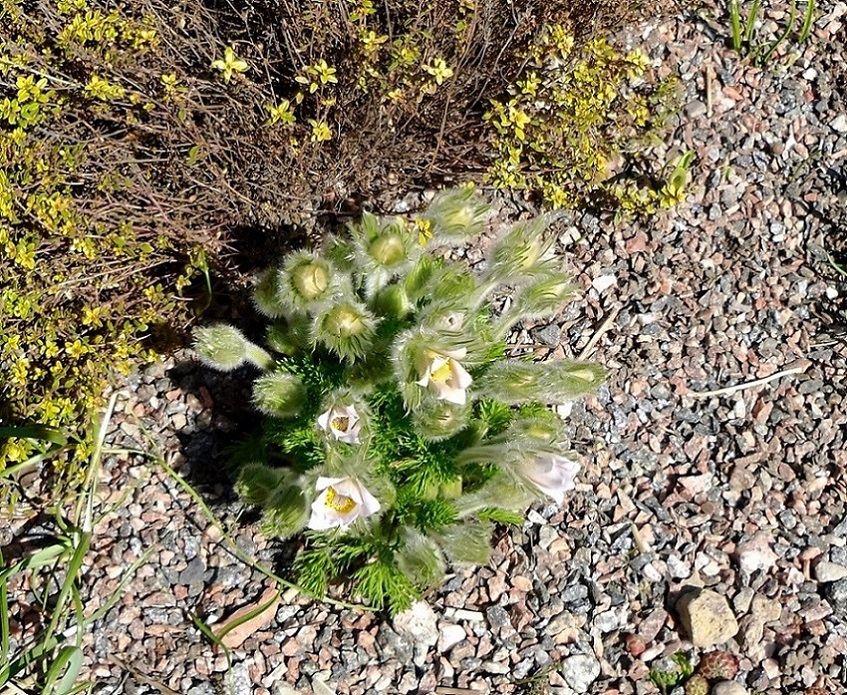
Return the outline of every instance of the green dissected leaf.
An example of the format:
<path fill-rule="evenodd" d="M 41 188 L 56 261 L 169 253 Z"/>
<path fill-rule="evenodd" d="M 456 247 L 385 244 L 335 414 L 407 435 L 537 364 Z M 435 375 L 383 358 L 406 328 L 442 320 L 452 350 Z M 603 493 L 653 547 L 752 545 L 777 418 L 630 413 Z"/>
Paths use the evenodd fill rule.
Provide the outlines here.
<path fill-rule="evenodd" d="M 356 588 L 368 604 L 381 609 L 387 606 L 391 614 L 395 615 L 409 608 L 420 595 L 413 583 L 396 565 L 381 560 L 363 565 L 353 573 L 353 577 L 356 582 Z"/>
<path fill-rule="evenodd" d="M 476 515 L 480 520 L 492 522 L 505 525 L 520 525 L 525 521 L 524 514 L 504 509 L 493 507 L 481 509 Z"/>

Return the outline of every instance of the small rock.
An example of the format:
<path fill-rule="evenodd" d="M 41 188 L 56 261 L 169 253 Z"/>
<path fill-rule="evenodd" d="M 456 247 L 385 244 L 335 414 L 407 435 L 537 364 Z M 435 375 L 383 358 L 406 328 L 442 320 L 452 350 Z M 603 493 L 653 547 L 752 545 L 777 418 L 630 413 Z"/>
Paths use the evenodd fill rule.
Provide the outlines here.
<path fill-rule="evenodd" d="M 676 608 L 682 624 L 696 646 L 707 647 L 724 643 L 736 635 L 739 626 L 731 608 L 725 597 L 711 590 L 697 590 L 686 594 L 677 602 Z"/>
<path fill-rule="evenodd" d="M 593 683 L 600 676 L 601 670 L 600 664 L 595 657 L 587 654 L 578 654 L 563 659 L 560 666 L 560 673 L 568 685 L 577 693 L 588 693 Z"/>
<path fill-rule="evenodd" d="M 417 666 L 422 666 L 426 659 L 428 650 L 438 642 L 439 634 L 436 616 L 430 605 L 423 601 L 417 601 L 407 610 L 397 615 L 394 619 L 393 623 L 398 635 L 407 639 L 414 644 L 414 661 Z"/>
<path fill-rule="evenodd" d="M 847 133 L 847 114 L 841 112 L 830 124 L 833 130 L 840 133 Z"/>
<path fill-rule="evenodd" d="M 496 674 L 503 675 L 509 673 L 511 669 L 508 663 L 499 663 L 491 661 L 486 661 L 481 664 L 482 670 L 492 674 Z"/>
<path fill-rule="evenodd" d="M 847 616 L 847 578 L 836 581 L 828 585 L 826 590 L 827 598 L 831 601 L 834 612 L 839 615 L 843 616 Z"/>
<path fill-rule="evenodd" d="M 541 343 L 549 347 L 556 347 L 560 344 L 561 328 L 555 324 L 550 324 L 550 325 L 537 329 L 533 333 L 534 337 Z"/>
<path fill-rule="evenodd" d="M 828 583 L 835 582 L 842 579 L 847 578 L 847 567 L 832 562 L 822 561 L 817 564 L 815 568 L 815 575 L 818 581 L 822 583 Z"/>
<path fill-rule="evenodd" d="M 283 682 L 274 686 L 273 695 L 302 695 L 302 693 L 291 686 L 287 683 Z"/>
<path fill-rule="evenodd" d="M 488 621 L 492 628 L 497 629 L 512 625 L 509 614 L 503 607 L 497 606 L 492 606 L 485 610 Z"/>
<path fill-rule="evenodd" d="M 457 644 L 465 640 L 467 635 L 463 627 L 453 624 L 444 624 L 439 631 L 438 650 L 441 653 L 445 653 Z"/>
<path fill-rule="evenodd" d="M 312 686 L 314 695 L 336 695 L 336 689 L 323 680 L 316 677 L 312 681 Z"/>
<path fill-rule="evenodd" d="M 770 547 L 772 540 L 769 536 L 764 533 L 757 533 L 753 537 L 739 545 L 736 552 L 737 558 L 742 571 L 749 574 L 755 571 L 772 568 L 776 563 L 779 557 Z"/>
<path fill-rule="evenodd" d="M 710 695 L 748 695 L 748 691 L 741 683 L 734 681 L 722 681 L 712 686 L 710 693 Z"/>
<path fill-rule="evenodd" d="M 226 689 L 232 695 L 251 695 L 253 689 L 247 666 L 243 664 L 236 664 L 228 671 L 225 679 Z"/>
<path fill-rule="evenodd" d="M 200 557 L 196 557 L 190 561 L 185 569 L 179 574 L 179 583 L 183 585 L 190 585 L 202 581 L 206 568 L 205 564 Z"/>
<path fill-rule="evenodd" d="M 637 633 L 639 638 L 648 644 L 654 640 L 664 625 L 668 617 L 668 613 L 660 607 L 653 610 L 638 626 Z"/>
<path fill-rule="evenodd" d="M 691 100 L 685 107 L 686 115 L 691 119 L 699 118 L 707 114 L 707 105 L 703 102 L 699 100 Z"/>
<path fill-rule="evenodd" d="M 579 616 L 575 615 L 569 611 L 564 611 L 557 616 L 551 619 L 545 630 L 546 634 L 553 639 L 556 644 L 561 644 L 575 641 L 580 633 L 580 629 L 585 623 L 585 616 Z"/>
<path fill-rule="evenodd" d="M 613 275 L 603 275 L 596 278 L 592 281 L 592 287 L 597 290 L 597 292 L 602 294 L 604 291 L 616 284 L 616 277 Z"/>

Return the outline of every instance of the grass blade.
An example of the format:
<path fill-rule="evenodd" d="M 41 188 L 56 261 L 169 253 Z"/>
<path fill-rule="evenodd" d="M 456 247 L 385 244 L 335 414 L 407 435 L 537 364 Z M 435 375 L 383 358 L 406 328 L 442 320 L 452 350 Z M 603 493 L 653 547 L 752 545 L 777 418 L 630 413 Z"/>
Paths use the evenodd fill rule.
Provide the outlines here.
<path fill-rule="evenodd" d="M 60 430 L 42 425 L 19 425 L 17 426 L 8 426 L 0 427 L 0 439 L 16 438 L 29 439 L 51 442 L 60 446 L 65 446 L 68 442 L 67 438 Z"/>
<path fill-rule="evenodd" d="M 79 647 L 73 646 L 67 646 L 62 649 L 48 671 L 45 680 L 45 686 L 41 695 L 67 695 L 74 687 L 82 667 L 83 653 Z"/>
<path fill-rule="evenodd" d="M 766 67 L 773 55 L 782 44 L 789 36 L 793 30 L 796 22 L 796 0 L 792 0 L 791 5 L 791 9 L 789 19 L 786 28 L 782 33 L 773 43 L 758 63 L 760 67 Z"/>
<path fill-rule="evenodd" d="M 747 18 L 744 34 L 744 41 L 747 43 L 748 47 L 751 47 L 752 40 L 756 22 L 761 6 L 761 0 L 754 0 Z"/>
<path fill-rule="evenodd" d="M 0 664 L 7 664 L 10 651 L 10 631 L 8 593 L 8 587 L 5 578 L 0 579 Z M 0 564 L 4 562 L 2 552 L 0 550 Z M 4 681 L 0 678 L 0 686 L 4 685 Z"/>
<path fill-rule="evenodd" d="M 738 2 L 738 0 L 730 0 L 729 4 L 730 24 L 732 36 L 732 45 L 735 51 L 740 52 L 742 47 L 742 35 L 740 13 Z"/>
<path fill-rule="evenodd" d="M 815 0 L 808 0 L 807 6 L 798 40 L 801 44 L 809 38 L 815 18 L 815 13 L 816 5 Z"/>

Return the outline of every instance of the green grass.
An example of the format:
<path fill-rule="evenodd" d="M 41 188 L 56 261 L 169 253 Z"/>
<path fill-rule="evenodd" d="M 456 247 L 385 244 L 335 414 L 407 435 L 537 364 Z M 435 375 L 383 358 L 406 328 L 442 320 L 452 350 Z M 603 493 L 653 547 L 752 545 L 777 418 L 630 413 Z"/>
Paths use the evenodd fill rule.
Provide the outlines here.
<path fill-rule="evenodd" d="M 149 556 L 150 551 L 134 562 L 106 602 L 95 612 L 87 616 L 84 612 L 85 601 L 81 591 L 84 564 L 89 552 L 94 530 L 106 514 L 97 515 L 96 483 L 104 451 L 103 444 L 115 403 L 113 396 L 94 436 L 94 449 L 90 458 L 85 479 L 74 497 L 52 507 L 52 534 L 50 541 L 6 566 L 5 557 L 0 556 L 4 568 L 0 573 L 0 693 L 39 693 L 43 695 L 71 695 L 92 690 L 94 683 L 79 682 L 83 661 L 82 641 L 88 629 L 116 603 L 130 578 Z M 24 574 L 38 600 L 46 625 L 35 634 L 25 638 L 17 649 L 12 649 L 11 629 L 10 582 Z M 61 432 L 38 426 L 2 428 L 0 435 L 37 439 L 48 442 L 51 446 L 41 453 L 16 466 L 3 471 L 2 477 L 8 479 L 28 468 L 36 466 L 68 444 Z"/>
<path fill-rule="evenodd" d="M 767 67 L 776 52 L 790 37 L 795 32 L 798 16 L 797 0 L 791 0 L 787 24 L 777 38 L 769 42 L 758 42 L 755 37 L 756 26 L 762 7 L 762 0 L 753 0 L 744 18 L 739 0 L 730 0 L 728 5 L 731 43 L 734 50 L 749 58 L 754 65 L 763 68 Z M 802 22 L 796 34 L 796 42 L 801 45 L 809 38 L 814 22 L 816 7 L 816 0 L 807 0 Z"/>

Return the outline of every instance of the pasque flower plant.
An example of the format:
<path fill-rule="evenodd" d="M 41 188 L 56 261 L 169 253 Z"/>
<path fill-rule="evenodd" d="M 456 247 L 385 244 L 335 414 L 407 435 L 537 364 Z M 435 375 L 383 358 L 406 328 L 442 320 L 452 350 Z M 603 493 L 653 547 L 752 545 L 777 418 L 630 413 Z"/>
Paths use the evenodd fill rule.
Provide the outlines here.
<path fill-rule="evenodd" d="M 294 252 L 260 277 L 255 291 L 255 307 L 270 320 L 265 350 L 228 325 L 197 329 L 194 348 L 205 362 L 228 371 L 248 364 L 263 371 L 252 389 L 256 408 L 267 416 L 261 434 L 240 446 L 237 489 L 244 502 L 262 508 L 264 532 L 282 539 L 305 532 L 305 543 L 294 565 L 301 585 L 318 596 L 325 593 L 331 580 L 349 578 L 358 594 L 372 604 L 398 611 L 441 578 L 448 563 L 485 563 L 495 523 L 520 523 L 529 504 L 544 497 L 563 505 L 580 467 L 559 418 L 549 407 L 595 390 L 605 375 L 598 365 L 575 361 L 536 362 L 505 358 L 505 338 L 518 321 L 554 316 L 575 293 L 555 254 L 545 218 L 516 223 L 494 240 L 483 268 L 476 272 L 447 259 L 446 246 L 464 244 L 483 232 L 490 210 L 471 188 L 441 192 L 420 217 L 382 219 L 367 214 L 343 235 L 328 237 L 319 251 Z M 493 292 L 513 291 L 510 307 L 498 313 L 492 307 Z"/>

